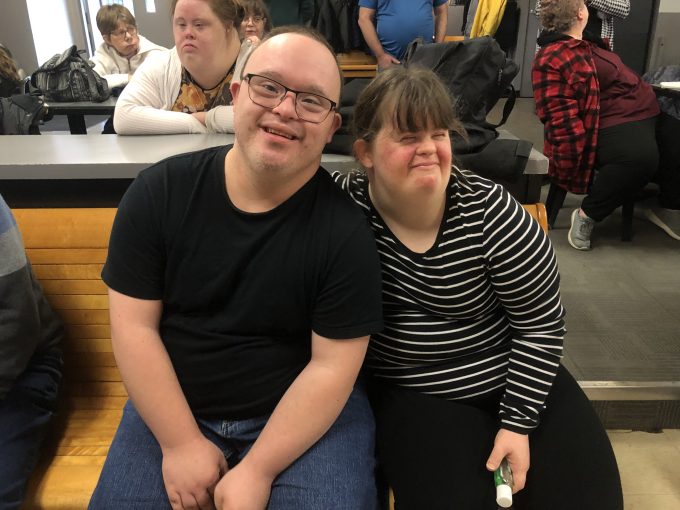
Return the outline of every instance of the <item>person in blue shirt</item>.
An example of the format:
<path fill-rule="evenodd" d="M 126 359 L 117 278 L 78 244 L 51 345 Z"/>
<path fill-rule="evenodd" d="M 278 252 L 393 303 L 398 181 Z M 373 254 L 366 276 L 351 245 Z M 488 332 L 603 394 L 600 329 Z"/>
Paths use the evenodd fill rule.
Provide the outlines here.
<path fill-rule="evenodd" d="M 406 50 L 407 46 L 413 39 L 421 37 L 427 42 L 443 42 L 446 33 L 448 10 L 448 2 L 444 0 L 359 0 L 359 18 L 358 23 L 367 44 L 377 59 L 379 69 L 383 69 L 395 64 L 399 64 Z"/>

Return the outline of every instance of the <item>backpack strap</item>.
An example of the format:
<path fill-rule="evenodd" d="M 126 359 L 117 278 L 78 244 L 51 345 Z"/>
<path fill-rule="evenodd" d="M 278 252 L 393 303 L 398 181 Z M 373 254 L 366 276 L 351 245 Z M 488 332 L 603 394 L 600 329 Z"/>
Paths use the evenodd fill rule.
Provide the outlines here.
<path fill-rule="evenodd" d="M 500 122 L 496 124 L 489 123 L 489 127 L 493 127 L 495 129 L 505 124 L 507 121 L 514 107 L 516 100 L 516 91 L 514 87 L 510 84 L 506 90 L 508 94 L 507 100 L 503 108 L 502 118 Z"/>

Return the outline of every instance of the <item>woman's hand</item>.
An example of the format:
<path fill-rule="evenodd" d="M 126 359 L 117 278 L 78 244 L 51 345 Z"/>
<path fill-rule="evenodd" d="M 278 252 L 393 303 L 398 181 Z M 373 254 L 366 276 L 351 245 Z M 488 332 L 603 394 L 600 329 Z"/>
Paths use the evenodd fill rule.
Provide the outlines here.
<path fill-rule="evenodd" d="M 486 463 L 486 468 L 490 471 L 495 471 L 500 465 L 503 458 L 507 458 L 510 467 L 512 471 L 514 484 L 512 488 L 513 494 L 523 489 L 526 482 L 526 477 L 530 464 L 530 454 L 529 439 L 528 435 L 520 434 L 504 429 L 500 429 L 495 439 L 492 451 Z"/>
<path fill-rule="evenodd" d="M 273 479 L 259 472 L 248 464 L 247 457 L 224 476 L 216 486 L 214 498 L 217 510 L 264 510 L 269 500 Z"/>

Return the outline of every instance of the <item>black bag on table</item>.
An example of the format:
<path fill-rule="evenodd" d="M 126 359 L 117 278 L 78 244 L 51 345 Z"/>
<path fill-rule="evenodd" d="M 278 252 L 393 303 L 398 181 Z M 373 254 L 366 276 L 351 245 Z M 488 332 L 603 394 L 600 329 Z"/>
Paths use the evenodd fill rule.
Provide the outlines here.
<path fill-rule="evenodd" d="M 101 102 L 111 97 L 107 82 L 93 70 L 93 64 L 83 57 L 84 50 L 78 50 L 74 44 L 61 54 L 56 54 L 38 68 L 31 76 L 31 85 L 40 90 L 47 101 L 66 102 L 77 102 L 82 101 Z"/>
<path fill-rule="evenodd" d="M 39 128 L 39 124 L 44 114 L 44 104 L 41 98 L 36 95 L 24 94 L 15 94 L 6 98 L 0 98 L 0 135 L 15 135 L 40 134 Z"/>

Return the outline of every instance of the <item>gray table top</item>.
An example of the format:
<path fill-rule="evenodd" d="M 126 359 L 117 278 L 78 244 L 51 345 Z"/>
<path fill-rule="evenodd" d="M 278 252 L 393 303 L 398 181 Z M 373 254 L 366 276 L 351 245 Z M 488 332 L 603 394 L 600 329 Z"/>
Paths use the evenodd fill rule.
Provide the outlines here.
<path fill-rule="evenodd" d="M 66 134 L 62 135 L 20 136 L 0 136 L 0 179 L 94 179 L 133 178 L 143 169 L 167 157 L 211 147 L 233 143 L 234 136 L 230 134 L 131 136 L 102 135 L 98 134 L 74 136 Z M 359 166 L 352 156 L 345 155 L 323 154 L 322 165 L 329 171 L 337 170 L 346 171 Z M 524 174 L 547 174 L 548 160 L 534 148 Z M 513 137 L 507 131 L 504 137 Z"/>
<path fill-rule="evenodd" d="M 89 102 L 85 101 L 77 102 L 56 102 L 46 101 L 45 106 L 54 112 L 63 113 L 67 113 L 70 111 L 77 111 L 83 113 L 87 112 L 88 110 L 95 111 L 99 111 L 103 109 L 109 110 L 112 112 L 115 107 L 118 98 L 113 96 L 102 102 Z"/>

